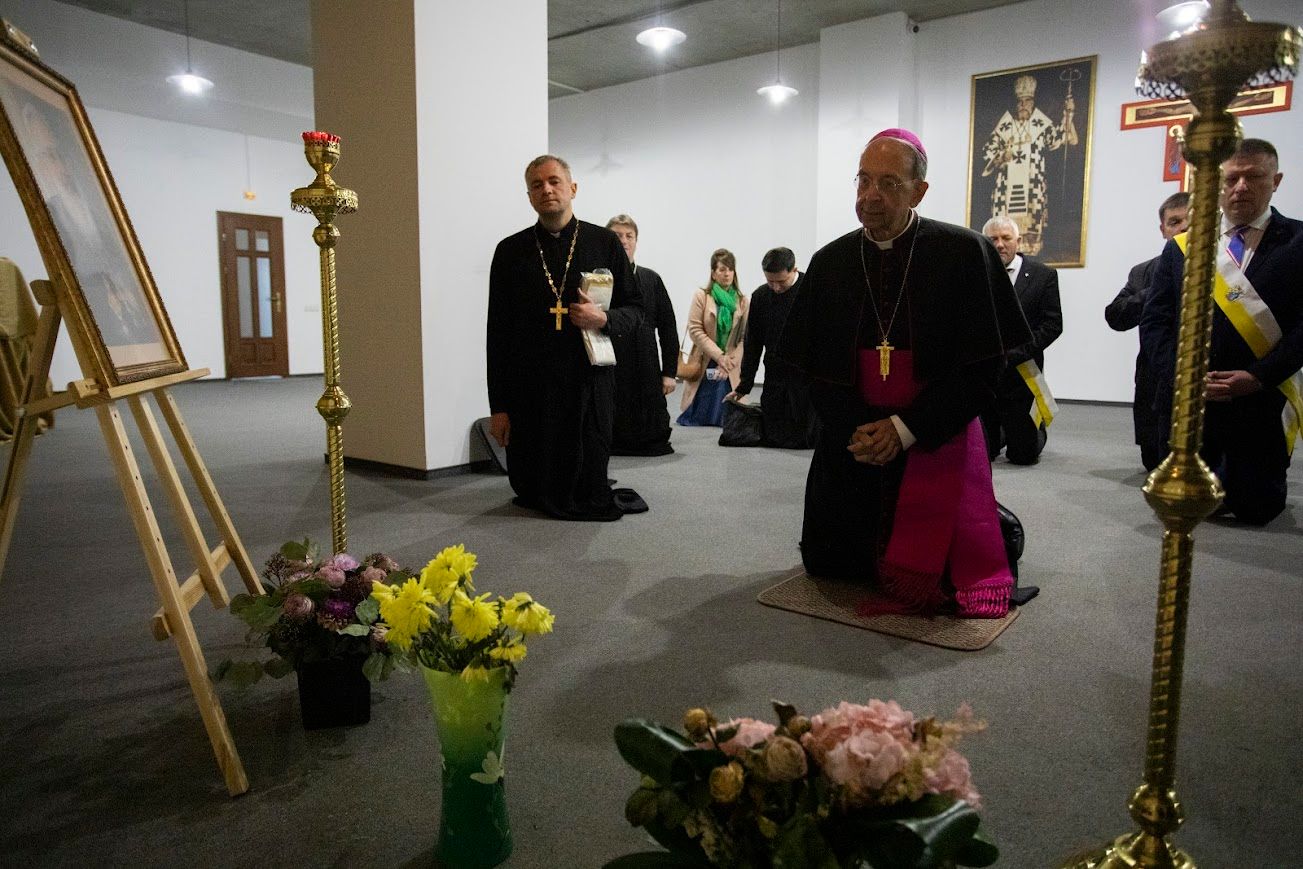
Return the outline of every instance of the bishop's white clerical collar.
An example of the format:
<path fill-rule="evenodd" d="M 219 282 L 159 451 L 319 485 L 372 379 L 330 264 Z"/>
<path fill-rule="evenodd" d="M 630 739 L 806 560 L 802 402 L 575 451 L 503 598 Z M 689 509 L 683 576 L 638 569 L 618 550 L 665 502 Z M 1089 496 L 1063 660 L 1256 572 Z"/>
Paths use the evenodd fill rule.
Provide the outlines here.
<path fill-rule="evenodd" d="M 869 241 L 876 245 L 881 250 L 887 250 L 892 249 L 895 241 L 905 235 L 915 223 L 917 218 L 917 213 L 912 208 L 910 211 L 910 218 L 905 227 L 900 233 L 885 241 L 879 241 L 871 237 L 866 230 L 864 232 Z"/>
<path fill-rule="evenodd" d="M 1247 226 L 1261 230 L 1264 230 L 1271 217 L 1271 209 L 1269 204 L 1268 207 L 1256 218 L 1248 223 Z M 1223 212 L 1221 216 L 1221 229 L 1223 235 L 1228 235 L 1234 227 L 1234 226 Z"/>

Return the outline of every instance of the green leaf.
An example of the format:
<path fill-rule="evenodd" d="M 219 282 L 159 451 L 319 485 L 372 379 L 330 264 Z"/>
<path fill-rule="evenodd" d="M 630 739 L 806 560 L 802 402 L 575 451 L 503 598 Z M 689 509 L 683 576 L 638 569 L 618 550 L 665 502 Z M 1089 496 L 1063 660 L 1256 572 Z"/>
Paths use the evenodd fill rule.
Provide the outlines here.
<path fill-rule="evenodd" d="M 683 735 L 651 721 L 642 719 L 629 719 L 615 726 L 615 741 L 620 754 L 627 763 L 640 773 L 650 776 L 660 784 L 664 785 L 692 780 L 693 770 L 683 753 L 696 747 Z"/>
<path fill-rule="evenodd" d="M 230 607 L 232 613 L 242 620 L 252 628 L 264 630 L 274 625 L 282 615 L 282 607 L 273 605 L 266 595 L 240 595 L 232 599 Z"/>
<path fill-rule="evenodd" d="M 799 713 L 795 706 L 776 700 L 771 700 L 771 704 L 778 718 L 780 725 L 785 727 L 790 719 L 796 716 Z"/>
<path fill-rule="evenodd" d="M 781 827 L 775 839 L 772 861 L 772 869 L 839 869 L 838 861 L 830 846 L 818 829 L 817 823 L 812 816 L 803 813 L 795 816 Z"/>
<path fill-rule="evenodd" d="M 631 826 L 640 827 L 656 818 L 658 790 L 640 787 L 632 793 L 626 802 L 625 809 L 625 818 Z"/>
<path fill-rule="evenodd" d="M 364 637 L 369 635 L 370 629 L 367 625 L 359 624 L 351 624 L 338 631 L 338 633 L 349 636 L 358 637 Z"/>
<path fill-rule="evenodd" d="M 694 748 L 683 751 L 682 756 L 696 774 L 703 779 L 708 778 L 710 771 L 717 767 L 728 763 L 729 759 L 725 753 L 715 748 Z"/>
<path fill-rule="evenodd" d="M 315 562 L 317 553 L 316 547 L 309 538 L 304 538 L 303 542 L 290 541 L 283 544 L 278 552 L 284 557 L 293 561 L 306 561 Z"/>
<path fill-rule="evenodd" d="M 673 828 L 681 827 L 692 808 L 680 796 L 671 789 L 666 788 L 659 791 L 657 798 L 657 813 L 666 826 Z"/>
<path fill-rule="evenodd" d="M 373 598 L 369 597 L 359 603 L 355 609 L 355 614 L 358 621 L 365 625 L 372 625 L 379 618 L 379 602 Z"/>
<path fill-rule="evenodd" d="M 717 728 L 715 732 L 715 740 L 719 743 L 724 743 L 734 738 L 740 729 L 740 725 L 732 725 L 727 727 Z"/>
<path fill-rule="evenodd" d="M 991 839 L 979 828 L 968 841 L 961 846 L 955 856 L 956 863 L 961 866 L 982 867 L 993 865 L 999 858 L 999 849 Z"/>
<path fill-rule="evenodd" d="M 362 671 L 364 675 L 371 682 L 383 681 L 388 675 L 386 664 L 387 656 L 379 652 L 372 652 L 363 664 Z"/>
<path fill-rule="evenodd" d="M 913 811 L 911 815 L 890 820 L 866 823 L 860 828 L 867 845 L 863 854 L 874 869 L 933 869 L 954 860 L 976 833 L 980 820 L 975 810 L 965 802 L 946 797 L 928 797 L 906 808 Z M 948 801 L 949 805 L 937 813 L 934 809 Z"/>
<path fill-rule="evenodd" d="M 274 678 L 281 678 L 294 671 L 295 667 L 292 660 L 280 657 L 276 657 L 264 664 L 262 668 L 268 675 Z"/>
<path fill-rule="evenodd" d="M 227 683 L 239 688 L 247 687 L 258 681 L 263 674 L 263 666 L 256 662 L 226 660 L 222 662 L 214 673 L 214 681 L 219 681 Z"/>

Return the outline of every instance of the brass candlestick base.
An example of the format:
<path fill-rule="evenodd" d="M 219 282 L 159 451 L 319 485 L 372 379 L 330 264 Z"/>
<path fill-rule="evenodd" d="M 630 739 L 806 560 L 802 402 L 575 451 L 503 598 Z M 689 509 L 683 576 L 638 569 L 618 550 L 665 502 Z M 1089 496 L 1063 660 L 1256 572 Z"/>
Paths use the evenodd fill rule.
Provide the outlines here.
<path fill-rule="evenodd" d="M 339 187 L 330 175 L 340 156 L 339 137 L 320 132 L 303 133 L 306 160 L 316 172 L 315 180 L 308 186 L 294 190 L 290 196 L 292 208 L 297 211 L 312 213 L 320 223 L 313 231 L 313 239 L 320 249 L 325 390 L 315 406 L 327 425 L 327 452 L 329 465 L 332 538 L 332 551 L 339 554 L 347 550 L 346 509 L 343 468 L 342 423 L 352 405 L 340 384 L 340 368 L 335 258 L 334 249 L 339 233 L 334 224 L 336 215 L 352 213 L 357 209 L 357 196 L 354 191 Z"/>
<path fill-rule="evenodd" d="M 1219 228 L 1220 164 L 1234 152 L 1240 137 L 1238 121 L 1225 110 L 1241 86 L 1283 81 L 1297 68 L 1301 35 L 1297 28 L 1250 23 L 1233 0 L 1214 0 L 1208 18 L 1190 32 L 1153 47 L 1138 76 L 1140 95 L 1152 98 L 1189 98 L 1196 111 L 1185 138 L 1184 155 L 1194 169 L 1191 216 L 1183 283 L 1170 441 L 1174 450 L 1149 477 L 1143 494 L 1164 525 L 1154 646 L 1144 782 L 1134 793 L 1127 806 L 1140 831 L 1123 835 L 1098 852 L 1066 862 L 1065 869 L 1193 869 L 1195 860 L 1172 845 L 1168 838 L 1183 823 L 1183 813 L 1173 785 L 1193 547 L 1193 529 L 1216 508 L 1224 496 L 1221 484 L 1200 458 L 1213 307 L 1212 293 Z"/>

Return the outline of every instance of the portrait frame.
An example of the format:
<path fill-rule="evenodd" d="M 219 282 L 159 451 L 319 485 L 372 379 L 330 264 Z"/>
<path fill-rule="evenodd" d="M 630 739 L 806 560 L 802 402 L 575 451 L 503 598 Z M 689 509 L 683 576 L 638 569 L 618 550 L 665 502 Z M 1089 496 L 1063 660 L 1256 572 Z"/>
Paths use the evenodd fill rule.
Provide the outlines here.
<path fill-rule="evenodd" d="M 84 375 L 110 388 L 188 370 L 185 358 L 112 175 L 74 84 L 8 40 L 0 40 L 0 152 L 24 207 Z"/>
<path fill-rule="evenodd" d="M 1007 213 L 1019 222 L 1023 237 L 1019 252 L 1030 253 L 1051 267 L 1084 267 L 1085 259 L 1098 55 L 1093 55 L 972 75 L 971 81 L 966 224 L 979 233 L 985 221 L 999 213 Z M 1028 79 L 1035 81 L 1033 114 L 1025 120 L 1017 118 L 1015 84 Z M 1072 143 L 1063 126 L 1064 106 L 1070 94 L 1074 104 L 1073 120 L 1076 142 Z M 1000 147 L 1012 140 L 1023 141 L 1023 148 L 1013 150 Z"/>

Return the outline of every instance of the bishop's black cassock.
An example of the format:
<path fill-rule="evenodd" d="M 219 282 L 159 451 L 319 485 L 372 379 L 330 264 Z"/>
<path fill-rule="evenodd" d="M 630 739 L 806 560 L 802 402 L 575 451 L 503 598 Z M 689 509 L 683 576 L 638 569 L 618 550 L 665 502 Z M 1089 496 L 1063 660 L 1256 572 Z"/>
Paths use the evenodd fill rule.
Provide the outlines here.
<path fill-rule="evenodd" d="M 606 477 L 612 437 L 614 366 L 593 366 L 588 360 L 580 330 L 564 315 L 557 330 L 554 308 L 557 302 L 545 275 L 543 259 L 555 285 L 562 288 L 561 306 L 576 303 L 582 273 L 607 268 L 615 278 L 606 331 L 630 331 L 642 320 L 641 301 L 626 255 L 616 235 L 608 229 L 573 218 L 555 238 L 538 223 L 505 239 L 498 244 L 491 264 L 487 332 L 488 391 L 491 412 L 509 414 L 508 474 L 519 503 L 561 519 L 611 521 L 622 516 Z M 576 243 L 567 276 L 566 262 L 572 240 Z"/>

